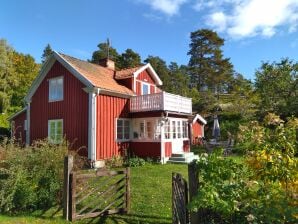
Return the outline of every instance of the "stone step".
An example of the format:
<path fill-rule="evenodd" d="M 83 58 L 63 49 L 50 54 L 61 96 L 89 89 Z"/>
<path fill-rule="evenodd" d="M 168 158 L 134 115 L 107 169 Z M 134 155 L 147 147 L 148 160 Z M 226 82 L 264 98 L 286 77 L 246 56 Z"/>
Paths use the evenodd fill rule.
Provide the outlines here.
<path fill-rule="evenodd" d="M 171 154 L 173 155 L 169 158 L 168 162 L 171 163 L 189 163 L 193 161 L 193 160 L 197 160 L 198 158 L 198 157 L 196 154 L 195 156 L 193 152 L 190 152 L 186 153 L 181 153 L 177 154 L 179 153 Z"/>

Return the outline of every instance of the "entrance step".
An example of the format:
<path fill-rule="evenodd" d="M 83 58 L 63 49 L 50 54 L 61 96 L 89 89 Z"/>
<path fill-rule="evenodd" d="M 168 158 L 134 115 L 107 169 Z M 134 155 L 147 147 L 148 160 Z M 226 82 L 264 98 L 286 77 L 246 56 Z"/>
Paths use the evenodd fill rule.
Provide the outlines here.
<path fill-rule="evenodd" d="M 171 157 L 169 158 L 168 163 L 189 163 L 193 161 L 193 160 L 197 160 L 198 158 L 198 157 L 196 154 L 195 156 L 193 152 L 186 152 L 182 153 L 173 153 Z"/>

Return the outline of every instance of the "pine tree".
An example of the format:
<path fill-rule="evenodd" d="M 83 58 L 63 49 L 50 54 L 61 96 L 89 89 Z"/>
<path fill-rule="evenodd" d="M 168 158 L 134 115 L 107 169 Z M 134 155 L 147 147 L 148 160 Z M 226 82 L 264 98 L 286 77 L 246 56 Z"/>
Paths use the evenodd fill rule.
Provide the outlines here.
<path fill-rule="evenodd" d="M 47 44 L 47 45 L 44 50 L 42 56 L 42 63 L 43 63 L 48 60 L 48 58 L 52 55 L 53 51 L 50 45 L 51 44 Z"/>
<path fill-rule="evenodd" d="M 216 32 L 206 29 L 201 29 L 191 33 L 191 38 L 190 49 L 188 53 L 190 56 L 189 65 L 191 76 L 191 84 L 199 90 L 206 89 L 212 90 L 212 92 L 223 92 L 227 90 L 228 84 L 231 80 L 233 76 L 233 66 L 228 58 L 224 58 L 221 48 L 224 44 L 224 40 L 218 36 Z"/>
<path fill-rule="evenodd" d="M 135 52 L 131 49 L 126 49 L 126 51 L 119 56 L 119 61 L 118 59 L 119 65 L 117 66 L 121 69 L 130 68 L 138 66 L 141 64 L 141 58 L 139 54 Z"/>

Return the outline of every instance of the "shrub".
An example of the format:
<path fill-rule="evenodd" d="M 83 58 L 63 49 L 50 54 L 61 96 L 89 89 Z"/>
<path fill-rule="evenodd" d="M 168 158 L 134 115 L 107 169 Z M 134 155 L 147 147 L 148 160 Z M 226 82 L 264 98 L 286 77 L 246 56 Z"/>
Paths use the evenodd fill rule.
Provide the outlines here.
<path fill-rule="evenodd" d="M 139 157 L 133 156 L 135 157 L 132 157 L 128 159 L 128 164 L 126 164 L 130 167 L 136 167 L 145 165 L 145 163 L 146 163 L 144 159 Z"/>
<path fill-rule="evenodd" d="M 45 209 L 60 203 L 62 194 L 63 176 L 63 159 L 67 151 L 67 144 L 55 145 L 51 145 L 44 141 L 40 141 L 31 147 L 21 148 L 13 144 L 3 144 L 0 148 L 1 161 L 0 166 L 0 211 L 2 212 L 13 213 L 23 211 L 30 211 L 38 209 Z"/>

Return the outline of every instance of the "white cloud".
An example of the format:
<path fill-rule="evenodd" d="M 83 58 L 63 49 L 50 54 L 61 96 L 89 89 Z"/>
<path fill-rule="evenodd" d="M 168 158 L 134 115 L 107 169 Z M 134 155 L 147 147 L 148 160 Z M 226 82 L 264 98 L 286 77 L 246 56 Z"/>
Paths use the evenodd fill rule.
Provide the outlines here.
<path fill-rule="evenodd" d="M 154 10 L 159 11 L 167 15 L 168 16 L 172 16 L 179 13 L 180 8 L 183 4 L 187 2 L 189 0 L 142 0 L 138 1 L 149 5 Z"/>
<path fill-rule="evenodd" d="M 207 10 L 206 24 L 220 32 L 225 32 L 230 36 L 237 38 L 242 38 L 260 35 L 264 37 L 270 37 L 276 34 L 281 27 L 286 26 L 289 32 L 295 32 L 297 28 L 298 18 L 298 0 L 221 0 L 223 1 L 215 0 L 206 1 L 198 0 L 194 8 L 199 11 Z"/>

